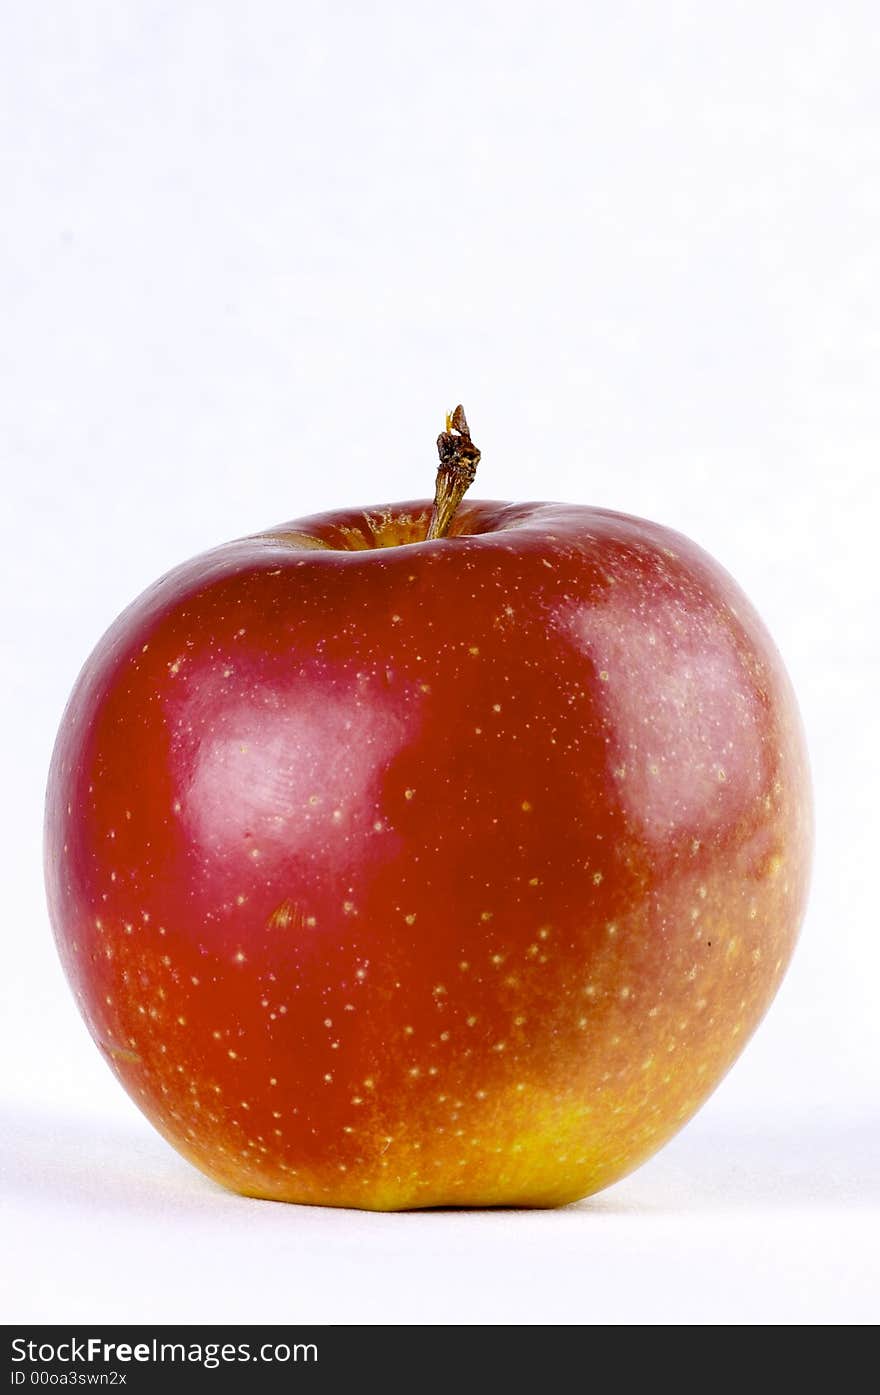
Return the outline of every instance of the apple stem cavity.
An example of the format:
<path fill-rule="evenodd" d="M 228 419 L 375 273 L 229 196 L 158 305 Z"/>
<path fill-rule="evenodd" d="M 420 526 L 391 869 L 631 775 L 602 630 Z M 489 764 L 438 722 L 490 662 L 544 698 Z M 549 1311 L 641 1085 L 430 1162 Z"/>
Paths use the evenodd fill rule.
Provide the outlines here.
<path fill-rule="evenodd" d="M 444 538 L 448 533 L 461 500 L 474 480 L 481 453 L 472 441 L 463 406 L 459 404 L 452 413 L 447 413 L 445 430 L 438 436 L 437 445 L 440 461 L 437 474 L 434 503 L 426 537 L 428 541 Z"/>

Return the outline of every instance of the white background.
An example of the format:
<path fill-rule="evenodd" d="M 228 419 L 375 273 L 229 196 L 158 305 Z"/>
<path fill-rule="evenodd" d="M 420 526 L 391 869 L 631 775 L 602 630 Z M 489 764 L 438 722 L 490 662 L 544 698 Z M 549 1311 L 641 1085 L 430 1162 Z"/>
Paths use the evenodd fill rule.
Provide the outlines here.
<path fill-rule="evenodd" d="M 876 898 L 879 764 L 876 507 L 880 501 L 880 25 L 875 4 L 782 0 L 723 5 L 588 0 L 578 3 L 231 0 L 48 0 L 5 7 L 0 36 L 0 438 L 2 442 L 2 1085 L 5 1319 L 434 1322 L 828 1322 L 877 1320 L 880 1240 L 880 939 Z M 801 696 L 816 784 L 818 839 L 812 900 L 797 957 L 772 1012 L 735 1070 L 692 1125 L 651 1164 L 593 1201 L 559 1212 L 375 1216 L 264 1204 L 223 1195 L 168 1149 L 124 1096 L 89 1041 L 57 964 L 43 901 L 40 840 L 44 778 L 62 706 L 81 662 L 115 613 L 163 570 L 214 543 L 312 510 L 429 494 L 443 410 L 463 400 L 483 456 L 477 495 L 591 502 L 657 518 L 694 536 L 734 573 L 769 622 Z"/>

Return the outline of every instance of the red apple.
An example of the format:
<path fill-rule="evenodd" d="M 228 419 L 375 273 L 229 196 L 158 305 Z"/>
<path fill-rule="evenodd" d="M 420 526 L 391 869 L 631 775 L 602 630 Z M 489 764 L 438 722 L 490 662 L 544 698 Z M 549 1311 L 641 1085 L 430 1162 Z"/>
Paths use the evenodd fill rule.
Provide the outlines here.
<path fill-rule="evenodd" d="M 85 665 L 63 718 L 48 782 L 46 864 L 51 916 L 64 965 L 94 1039 L 123 1085 L 162 1134 L 207 1175 L 248 1196 L 365 1208 L 563 1203 L 605 1187 L 650 1155 L 694 1113 L 739 1054 L 772 999 L 791 954 L 804 904 L 811 840 L 809 783 L 801 728 L 790 684 L 768 633 L 731 577 L 691 541 L 659 525 L 610 511 L 557 504 L 466 503 L 425 541 L 432 505 L 421 501 L 314 516 L 221 546 L 163 577 L 116 621 Z"/>

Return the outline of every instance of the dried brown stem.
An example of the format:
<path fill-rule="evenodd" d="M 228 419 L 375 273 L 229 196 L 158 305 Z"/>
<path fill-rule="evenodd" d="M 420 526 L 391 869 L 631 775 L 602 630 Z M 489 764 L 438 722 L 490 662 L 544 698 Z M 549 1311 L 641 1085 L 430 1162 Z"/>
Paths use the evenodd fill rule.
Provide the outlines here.
<path fill-rule="evenodd" d="M 481 453 L 472 441 L 463 407 L 459 404 L 446 418 L 446 429 L 438 436 L 437 445 L 440 461 L 437 474 L 434 504 L 425 540 L 441 539 L 447 535 L 457 509 L 465 493 L 474 480 Z"/>

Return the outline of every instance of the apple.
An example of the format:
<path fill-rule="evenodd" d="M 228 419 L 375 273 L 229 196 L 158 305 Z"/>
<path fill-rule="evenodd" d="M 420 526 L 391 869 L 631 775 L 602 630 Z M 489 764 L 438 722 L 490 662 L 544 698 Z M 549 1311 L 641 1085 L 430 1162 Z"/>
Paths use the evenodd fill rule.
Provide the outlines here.
<path fill-rule="evenodd" d="M 167 1140 L 210 1178 L 251 1197 L 362 1208 L 562 1204 L 604 1188 L 652 1154 L 696 1111 L 737 1057 L 770 1003 L 791 955 L 805 901 L 811 846 L 811 798 L 802 729 L 790 683 L 764 626 L 732 578 L 694 543 L 663 526 L 607 510 L 553 503 L 461 502 L 479 457 L 459 408 L 442 434 L 436 499 L 317 515 L 223 545 L 165 575 L 118 618 L 85 664 L 63 717 L 48 781 L 45 848 L 49 909 L 64 967 L 95 1042 L 126 1090 Z"/>

